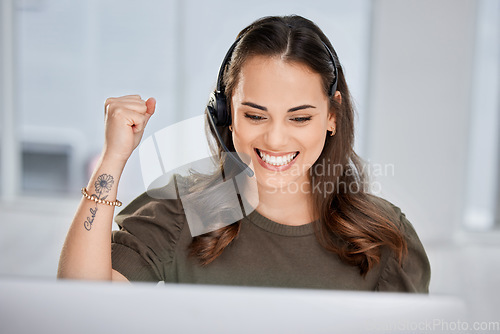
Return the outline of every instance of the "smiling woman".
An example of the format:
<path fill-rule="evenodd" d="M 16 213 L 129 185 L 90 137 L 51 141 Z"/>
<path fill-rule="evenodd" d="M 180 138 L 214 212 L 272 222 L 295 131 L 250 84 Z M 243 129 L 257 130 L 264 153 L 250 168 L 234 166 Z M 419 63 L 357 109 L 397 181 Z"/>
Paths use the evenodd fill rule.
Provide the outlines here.
<path fill-rule="evenodd" d="M 265 17 L 256 21 L 241 32 L 223 62 L 217 87 L 207 108 L 210 136 L 221 139 L 212 147 L 221 167 L 215 176 L 186 178 L 197 188 L 212 186 L 218 177 L 231 178 L 235 172 L 226 164 L 224 152 L 228 148 L 246 160 L 256 179 L 258 203 L 253 211 L 231 224 L 201 235 L 189 234 L 186 203 L 179 200 L 155 199 L 143 193 L 115 218 L 121 229 L 109 235 L 112 213 L 108 206 L 94 218 L 92 231 L 82 230 L 81 222 L 90 205 L 84 200 L 73 224 L 61 256 L 59 277 L 119 279 L 192 283 L 385 291 L 427 292 L 430 278 L 429 262 L 415 230 L 397 207 L 369 193 L 362 163 L 354 151 L 354 112 L 348 87 L 337 56 L 329 40 L 313 22 L 299 16 Z M 126 161 L 139 142 L 145 125 L 154 111 L 155 100 L 144 101 L 137 95 L 107 100 L 106 141 L 101 160 L 89 185 L 100 196 L 102 187 L 106 186 L 108 196 L 117 196 L 113 182 L 103 182 L 105 174 L 114 178 L 117 184 Z M 244 198 L 238 196 L 237 201 L 245 208 Z M 96 245 L 90 252 L 84 246 Z"/>
<path fill-rule="evenodd" d="M 260 212 L 276 221 L 286 221 L 290 224 L 297 225 L 312 221 L 316 218 L 312 209 L 298 203 L 306 203 L 310 193 L 294 194 L 285 199 L 276 198 L 277 188 L 286 188 L 291 182 L 300 185 L 309 183 L 308 170 L 318 159 L 323 149 L 327 131 L 335 128 L 335 115 L 329 111 L 328 97 L 323 91 L 321 76 L 317 73 L 311 72 L 307 66 L 300 63 L 291 63 L 278 57 L 254 56 L 247 60 L 241 70 L 240 78 L 232 96 L 233 142 L 236 151 L 245 153 L 255 161 L 254 168 L 262 194 L 273 193 L 272 200 L 266 203 L 261 201 Z M 272 208 L 281 202 L 289 203 L 294 212 L 288 211 L 286 217 L 281 213 L 282 206 Z M 340 92 L 334 98 L 340 101 Z"/>

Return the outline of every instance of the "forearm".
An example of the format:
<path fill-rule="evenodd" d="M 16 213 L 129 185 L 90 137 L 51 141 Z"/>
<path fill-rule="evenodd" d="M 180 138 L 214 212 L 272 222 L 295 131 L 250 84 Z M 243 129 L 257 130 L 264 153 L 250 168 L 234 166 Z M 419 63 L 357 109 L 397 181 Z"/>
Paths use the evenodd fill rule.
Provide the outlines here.
<path fill-rule="evenodd" d="M 87 187 L 87 194 L 93 195 L 101 200 L 115 201 L 120 177 L 126 162 L 141 140 L 145 126 L 155 110 L 156 102 L 152 97 L 145 101 L 138 95 L 128 95 L 116 98 L 108 98 L 105 103 L 105 138 L 102 155 Z M 95 202 L 86 198 L 82 198 L 68 233 L 61 253 L 58 270 L 58 278 L 94 279 L 99 280 L 110 280 L 117 277 L 118 273 L 113 276 L 111 257 L 111 229 L 115 206 Z"/>
<path fill-rule="evenodd" d="M 92 279 L 97 280 L 111 280 L 111 231 L 115 206 L 100 204 L 83 197 L 81 201 L 69 230 L 61 253 L 58 270 L 58 278 Z M 109 160 L 105 158 L 101 158 L 87 186 L 87 194 L 113 202 L 117 197 L 118 183 L 125 164 L 116 160 Z"/>

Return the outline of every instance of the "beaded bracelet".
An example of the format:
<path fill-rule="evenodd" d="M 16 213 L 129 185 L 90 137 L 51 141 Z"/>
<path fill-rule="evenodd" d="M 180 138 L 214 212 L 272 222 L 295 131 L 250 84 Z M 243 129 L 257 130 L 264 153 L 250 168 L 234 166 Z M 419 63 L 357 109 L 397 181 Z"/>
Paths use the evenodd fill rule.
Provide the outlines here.
<path fill-rule="evenodd" d="M 98 198 L 93 195 L 88 195 L 87 190 L 84 186 L 81 190 L 82 194 L 86 199 L 91 200 L 97 203 L 102 204 L 119 207 L 122 206 L 122 202 L 118 200 L 114 201 L 109 201 L 101 199 Z"/>

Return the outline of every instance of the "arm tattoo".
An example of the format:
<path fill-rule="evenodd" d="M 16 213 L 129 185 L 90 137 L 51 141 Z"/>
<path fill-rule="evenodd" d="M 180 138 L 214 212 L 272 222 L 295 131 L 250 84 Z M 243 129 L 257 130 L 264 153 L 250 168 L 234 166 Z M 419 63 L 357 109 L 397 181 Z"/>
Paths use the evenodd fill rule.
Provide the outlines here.
<path fill-rule="evenodd" d="M 109 195 L 102 196 L 105 194 L 109 193 L 114 183 L 114 179 L 111 175 L 105 174 L 101 174 L 97 179 L 94 185 L 96 194 L 91 194 L 100 199 L 105 200 Z M 90 231 L 95 217 L 98 210 L 97 202 L 95 208 L 90 208 L 91 216 L 86 219 L 84 223 L 84 226 L 86 230 Z"/>

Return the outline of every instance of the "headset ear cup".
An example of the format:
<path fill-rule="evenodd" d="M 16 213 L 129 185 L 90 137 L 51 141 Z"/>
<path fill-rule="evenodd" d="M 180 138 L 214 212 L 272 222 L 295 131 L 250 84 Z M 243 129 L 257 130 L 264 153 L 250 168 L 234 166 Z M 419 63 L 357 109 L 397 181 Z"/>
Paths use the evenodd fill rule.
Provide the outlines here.
<path fill-rule="evenodd" d="M 219 126 L 219 120 L 217 112 L 217 107 L 215 93 L 216 92 L 212 92 L 210 95 L 209 100 L 207 104 L 207 111 L 209 112 L 210 116 L 213 120 L 215 125 L 218 126 Z"/>
<path fill-rule="evenodd" d="M 229 126 L 231 123 L 231 119 L 230 115 L 227 110 L 227 101 L 225 95 L 221 93 L 216 92 L 215 97 L 216 97 L 217 111 L 220 126 Z"/>
<path fill-rule="evenodd" d="M 224 94 L 215 91 L 211 93 L 207 107 L 207 109 L 213 119 L 216 126 L 229 126 L 231 123 L 231 118 L 227 110 L 227 103 Z"/>

